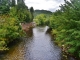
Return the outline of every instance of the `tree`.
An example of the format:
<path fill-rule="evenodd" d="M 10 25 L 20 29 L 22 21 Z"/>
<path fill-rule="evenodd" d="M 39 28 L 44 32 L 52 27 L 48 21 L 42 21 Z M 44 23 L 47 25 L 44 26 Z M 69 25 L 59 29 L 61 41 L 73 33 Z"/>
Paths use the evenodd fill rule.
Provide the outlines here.
<path fill-rule="evenodd" d="M 22 3 L 24 3 L 24 0 L 17 0 L 17 4 Z"/>
<path fill-rule="evenodd" d="M 35 18 L 35 21 L 37 25 L 41 26 L 42 25 L 46 25 L 47 21 L 47 16 L 44 14 L 40 14 L 41 15 L 37 15 Z"/>
<path fill-rule="evenodd" d="M 12 7 L 15 6 L 15 0 L 12 0 Z"/>
<path fill-rule="evenodd" d="M 10 7 L 8 1 L 9 0 L 2 0 L 0 7 L 0 14 L 8 13 L 10 9 L 9 10 Z"/>
<path fill-rule="evenodd" d="M 30 7 L 30 12 L 32 17 L 32 21 L 34 17 L 33 15 L 34 11 L 33 7 Z"/>
<path fill-rule="evenodd" d="M 53 13 L 53 14 L 50 18 L 50 22 L 49 20 L 50 24 L 50 27 L 53 28 L 52 33 L 52 34 L 56 34 L 56 38 L 57 37 L 55 41 L 59 43 L 58 44 L 61 46 L 64 45 L 64 49 L 66 50 L 63 50 L 67 52 L 65 53 L 70 53 L 70 54 L 75 56 L 80 59 L 80 42 L 79 44 L 80 40 L 79 37 L 80 39 L 80 27 L 79 29 L 80 23 L 80 16 L 79 18 L 80 14 L 80 0 L 70 0 L 70 2 L 66 0 L 65 0 L 65 4 L 64 4 L 60 6 L 60 10 L 57 11 Z"/>
<path fill-rule="evenodd" d="M 28 8 L 24 3 L 25 2 L 21 3 L 17 4 L 19 5 L 14 6 L 15 5 L 13 0 L 13 7 L 12 6 L 10 10 L 8 10 L 6 9 L 10 7 L 7 2 L 10 0 L 3 0 L 1 1 L 5 1 L 1 3 L 3 4 L 0 5 L 0 11 L 3 13 L 8 13 L 6 14 L 0 14 L 0 51 L 8 50 L 7 46 L 8 48 L 7 44 L 13 41 L 18 39 L 19 38 L 24 35 L 20 25 L 18 24 L 21 22 L 30 22 L 31 18 L 31 14 Z M 20 1 L 21 0 L 19 0 L 19 1 Z M 4 33 L 3 34 L 3 32 L 4 32 Z"/>
<path fill-rule="evenodd" d="M 27 6 L 26 6 L 24 2 L 20 2 L 22 3 L 18 3 L 16 7 L 17 14 L 16 14 L 18 18 L 21 22 L 31 22 L 32 20 L 31 19 L 31 15 L 30 11 L 29 11 Z"/>

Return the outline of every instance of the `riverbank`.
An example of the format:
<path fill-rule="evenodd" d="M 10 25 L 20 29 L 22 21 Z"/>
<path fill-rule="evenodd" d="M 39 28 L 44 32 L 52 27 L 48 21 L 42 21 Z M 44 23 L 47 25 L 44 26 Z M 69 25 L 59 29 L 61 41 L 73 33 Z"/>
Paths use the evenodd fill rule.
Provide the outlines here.
<path fill-rule="evenodd" d="M 58 48 L 62 48 L 57 46 L 57 44 L 55 43 L 55 40 L 53 39 L 53 36 L 51 34 L 48 33 L 46 34 L 46 32 L 47 30 L 46 30 L 46 27 L 36 27 L 32 29 L 32 32 L 28 32 L 28 38 L 27 35 L 26 36 L 25 38 L 20 38 L 20 40 L 16 40 L 16 41 L 14 41 L 11 43 L 9 44 L 10 50 L 4 55 L 4 59 L 9 59 L 10 60 L 10 59 L 18 59 L 19 60 L 21 58 L 30 60 L 28 58 L 31 58 L 32 60 L 34 60 L 33 58 L 30 57 L 35 57 L 36 55 L 35 53 L 37 53 L 37 52 L 36 52 L 37 51 L 36 48 L 38 48 L 39 50 L 38 56 L 39 54 L 43 54 L 44 53 L 44 54 L 46 54 L 46 56 L 43 56 L 46 57 L 46 58 L 43 58 L 47 60 L 46 58 L 48 57 L 46 57 L 47 56 L 47 52 L 45 52 L 46 50 L 45 49 L 52 51 L 52 52 L 50 52 L 51 55 L 50 56 L 48 56 L 49 59 L 48 60 L 49 60 L 52 55 L 55 56 L 54 53 L 56 54 L 60 53 L 59 58 L 58 60 L 60 59 L 60 60 L 77 60 L 72 57 L 72 56 L 68 55 L 65 53 L 64 52 L 61 52 L 61 49 Z M 42 52 L 42 50 L 44 51 L 43 53 L 40 53 L 40 50 Z M 53 57 L 53 59 L 57 59 L 57 57 Z M 34 53 L 34 55 L 30 55 Z M 45 41 L 46 43 L 43 43 Z M 48 54 L 49 54 L 49 51 L 48 51 Z M 38 47 L 36 47 L 37 45 Z M 52 49 L 50 50 L 50 48 Z M 34 51 L 35 49 L 36 51 Z M 16 58 L 16 56 L 18 57 Z M 42 57 L 40 58 L 41 59 Z M 31 34 L 29 35 L 29 34 Z M 40 42 L 42 42 L 40 43 Z M 50 44 L 48 45 L 48 44 Z M 45 46 L 47 46 L 45 47 Z M 46 48 L 44 49 L 44 48 Z M 58 49 L 56 50 L 56 49 Z M 15 53 L 15 52 L 17 52 Z M 25 55 L 25 57 L 24 56 Z M 13 57 L 15 57 L 13 58 Z M 39 42 L 39 43 L 38 42 Z M 46 44 L 46 45 L 45 45 Z M 54 47 L 53 47 L 54 46 Z M 32 52 L 31 51 L 32 51 Z M 54 51 L 55 51 L 55 52 Z M 45 52 L 45 53 L 44 52 Z M 54 52 L 54 53 L 53 52 Z M 40 55 L 41 56 L 41 55 Z M 9 56 L 9 57 L 8 57 Z M 7 57 L 7 58 L 6 58 Z M 38 59 L 37 60 L 38 60 Z"/>
<path fill-rule="evenodd" d="M 55 41 L 57 40 L 54 41 L 55 43 L 56 44 L 61 48 L 63 55 L 62 57 L 65 59 L 61 59 L 63 60 L 66 59 L 64 60 L 69 60 L 70 57 L 70 60 L 80 60 L 80 58 L 76 57 L 77 56 L 70 53 L 66 51 L 68 51 L 66 47 L 60 43 L 63 43 L 60 41 Z"/>
<path fill-rule="evenodd" d="M 33 33 L 32 36 L 26 37 L 20 40 L 22 41 L 16 44 L 12 46 L 14 47 L 10 47 L 12 48 L 8 51 L 8 53 L 3 56 L 2 59 L 5 60 L 5 59 L 10 60 L 60 60 L 61 58 L 61 51 L 59 47 L 54 44 L 51 38 L 50 34 L 46 34 L 46 31 L 47 27 L 35 27 L 34 29 L 33 27 L 33 31 L 32 29 Z"/>
<path fill-rule="evenodd" d="M 19 41 L 21 37 L 13 38 L 12 39 L 11 38 L 9 40 L 3 41 L 0 42 L 1 44 L 0 45 L 2 46 L 3 45 L 3 47 L 0 47 L 0 54 L 7 52 L 9 49 L 10 44 L 12 44 L 13 42 L 15 42 L 15 41 Z M 22 32 L 20 33 L 21 35 L 26 35 L 22 37 L 25 37 L 28 34 L 30 36 L 32 32 L 32 29 L 34 26 L 32 22 L 31 23 L 22 23 L 22 25 L 21 25 L 21 30 L 22 30 Z M 10 35 L 11 37 L 12 35 Z M 24 31 L 24 32 L 23 31 Z M 30 32 L 31 32 L 31 33 Z M 11 33 L 10 33 L 11 34 Z M 16 33 L 17 34 L 17 33 Z"/>
<path fill-rule="evenodd" d="M 53 40 L 54 38 L 54 43 L 60 47 L 62 51 L 62 60 L 80 60 L 80 58 L 77 58 L 75 55 L 71 54 L 68 52 L 67 51 L 68 48 L 65 47 L 65 45 L 62 45 L 62 41 L 58 41 L 57 42 L 56 37 L 57 39 L 56 34 L 53 33 L 52 35 L 52 29 L 50 27 L 47 31 L 48 34 L 49 32 L 52 38 Z"/>

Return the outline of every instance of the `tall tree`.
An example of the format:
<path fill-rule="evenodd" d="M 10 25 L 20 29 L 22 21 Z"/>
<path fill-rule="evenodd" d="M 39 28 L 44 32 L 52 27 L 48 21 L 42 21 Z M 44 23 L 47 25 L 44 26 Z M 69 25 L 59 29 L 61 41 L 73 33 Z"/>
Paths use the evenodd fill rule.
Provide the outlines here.
<path fill-rule="evenodd" d="M 12 0 L 12 6 L 15 6 L 15 0 Z"/>
<path fill-rule="evenodd" d="M 34 11 L 33 7 L 30 7 L 30 11 L 32 16 L 32 21 L 34 17 L 33 15 Z"/>
<path fill-rule="evenodd" d="M 53 34 L 56 34 L 56 38 L 57 36 L 56 41 L 58 41 L 59 45 L 62 45 L 60 44 L 64 45 L 64 48 L 67 53 L 69 52 L 70 54 L 74 55 L 80 59 L 80 42 L 79 44 L 80 40 L 79 37 L 80 39 L 80 27 L 79 29 L 80 23 L 80 0 L 70 0 L 70 2 L 66 0 L 65 0 L 65 4 L 61 5 L 60 8 L 61 8 L 60 11 L 56 11 L 52 16 L 50 19 L 50 26 L 55 29 L 53 29 Z"/>
<path fill-rule="evenodd" d="M 8 1 L 9 0 L 1 0 L 0 7 L 0 12 L 1 14 L 6 13 L 9 11 L 9 6 L 10 8 Z"/>
<path fill-rule="evenodd" d="M 24 3 L 24 0 L 17 0 L 17 4 L 22 3 Z"/>

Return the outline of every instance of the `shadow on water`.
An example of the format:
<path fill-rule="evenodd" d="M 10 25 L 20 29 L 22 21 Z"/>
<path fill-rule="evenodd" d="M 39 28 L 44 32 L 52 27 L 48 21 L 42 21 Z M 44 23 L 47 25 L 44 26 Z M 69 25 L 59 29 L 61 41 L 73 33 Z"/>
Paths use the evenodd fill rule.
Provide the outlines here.
<path fill-rule="evenodd" d="M 48 27 L 37 27 L 33 28 L 34 29 L 30 32 L 28 32 L 28 34 L 25 38 L 21 38 L 20 41 L 15 42 L 14 41 L 12 46 L 11 46 L 9 51 L 5 54 L 1 56 L 0 60 L 61 60 L 62 54 L 61 53 L 61 49 L 56 45 L 54 43 L 53 39 L 52 39 L 50 34 L 46 33 L 48 34 L 44 33 L 46 32 Z"/>

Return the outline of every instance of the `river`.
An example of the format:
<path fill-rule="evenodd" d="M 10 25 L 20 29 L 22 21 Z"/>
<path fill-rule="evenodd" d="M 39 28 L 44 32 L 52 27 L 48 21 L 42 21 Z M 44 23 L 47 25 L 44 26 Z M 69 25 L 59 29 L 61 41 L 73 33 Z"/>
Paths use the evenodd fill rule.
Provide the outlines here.
<path fill-rule="evenodd" d="M 16 42 L 12 43 L 13 47 L 12 45 L 10 49 L 6 54 L 2 55 L 1 54 L 0 60 L 61 60 L 62 54 L 61 53 L 61 49 L 55 44 L 53 39 L 52 39 L 50 34 L 46 33 L 46 31 L 48 27 L 47 26 L 45 27 L 37 27 L 33 28 L 32 32 L 33 31 L 34 32 L 29 34 L 31 35 L 27 37 L 27 35 L 25 38 L 21 38 L 23 39 L 19 41 L 21 42 L 14 43 Z"/>

